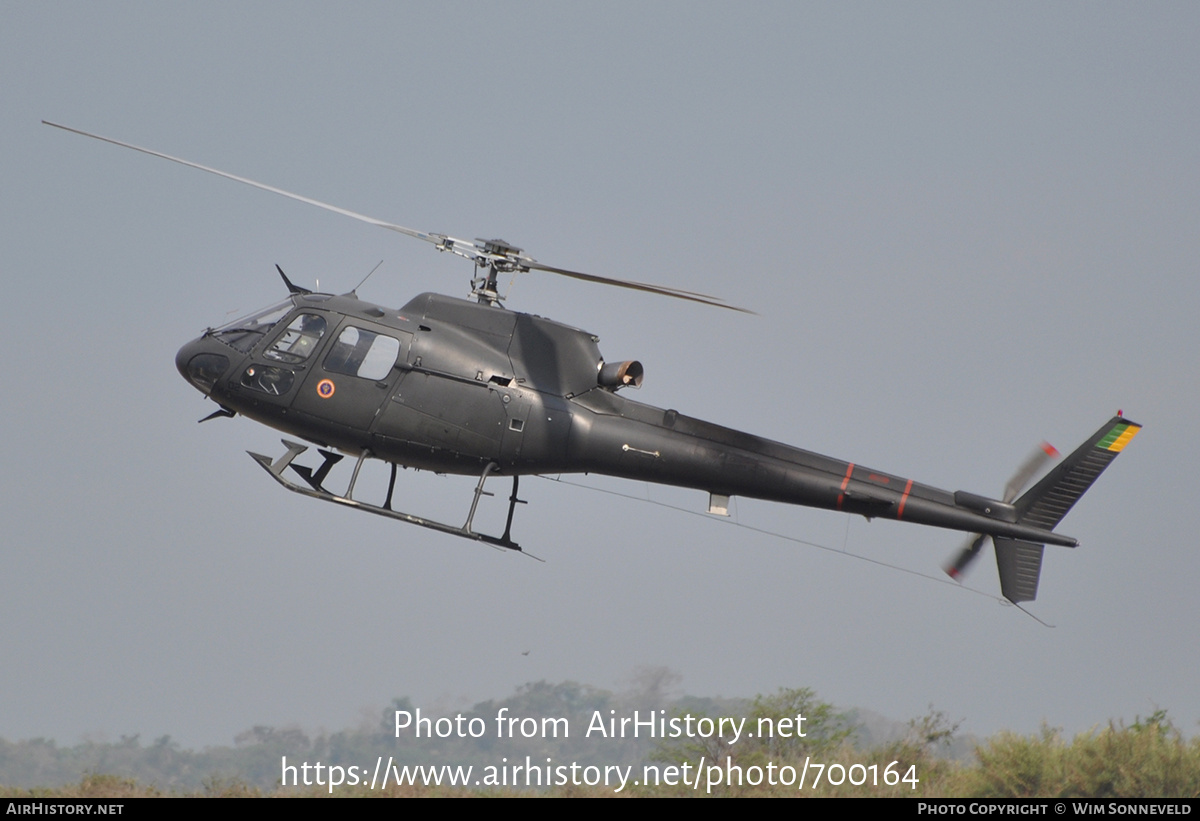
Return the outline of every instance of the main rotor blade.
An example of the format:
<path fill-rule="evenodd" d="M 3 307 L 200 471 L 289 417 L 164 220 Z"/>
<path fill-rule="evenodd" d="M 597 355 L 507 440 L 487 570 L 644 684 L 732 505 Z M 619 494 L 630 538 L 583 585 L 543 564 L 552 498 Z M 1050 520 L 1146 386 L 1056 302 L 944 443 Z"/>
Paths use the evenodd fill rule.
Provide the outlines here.
<path fill-rule="evenodd" d="M 557 274 L 581 280 L 651 293 L 690 301 L 749 314 L 757 314 L 751 310 L 728 304 L 718 297 L 671 287 L 595 275 L 545 265 L 532 260 L 522 262 L 525 267 Z"/>
<path fill-rule="evenodd" d="M 203 171 L 302 202 L 370 224 L 385 228 L 438 245 L 448 239 L 456 243 L 473 244 L 468 241 L 456 239 L 442 235 L 436 235 L 389 223 L 343 208 L 236 175 L 153 150 L 52 122 L 43 120 L 43 124 L 154 156 Z"/>
<path fill-rule="evenodd" d="M 718 297 L 676 288 L 595 275 L 544 265 L 525 255 L 515 248 L 495 245 L 493 241 L 482 244 L 437 233 L 426 232 L 387 222 L 350 210 L 263 183 L 150 149 L 49 121 L 43 120 L 43 124 L 126 148 L 183 165 L 282 196 L 434 244 L 440 250 L 447 250 L 485 267 L 491 266 L 501 269 L 531 269 L 549 272 L 585 281 L 616 286 L 700 303 L 750 314 L 755 312 L 726 303 Z"/>

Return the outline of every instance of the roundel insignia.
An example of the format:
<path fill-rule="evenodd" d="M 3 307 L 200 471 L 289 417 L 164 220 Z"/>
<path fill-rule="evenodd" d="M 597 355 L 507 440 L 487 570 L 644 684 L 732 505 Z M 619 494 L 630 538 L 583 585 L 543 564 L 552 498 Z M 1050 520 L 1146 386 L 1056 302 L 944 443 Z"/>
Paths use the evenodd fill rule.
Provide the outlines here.
<path fill-rule="evenodd" d="M 331 379 L 323 379 L 316 385 L 316 391 L 319 397 L 326 399 L 332 397 L 335 392 L 335 385 Z"/>

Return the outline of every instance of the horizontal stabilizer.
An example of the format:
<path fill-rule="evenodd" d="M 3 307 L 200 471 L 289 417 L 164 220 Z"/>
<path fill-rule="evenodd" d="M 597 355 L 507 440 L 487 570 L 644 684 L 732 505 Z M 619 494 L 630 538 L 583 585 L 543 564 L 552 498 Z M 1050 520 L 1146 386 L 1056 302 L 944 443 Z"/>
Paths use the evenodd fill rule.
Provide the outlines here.
<path fill-rule="evenodd" d="M 1015 502 L 1019 522 L 1046 530 L 1053 530 L 1077 501 L 1141 428 L 1138 424 L 1118 416 L 1113 418 Z"/>

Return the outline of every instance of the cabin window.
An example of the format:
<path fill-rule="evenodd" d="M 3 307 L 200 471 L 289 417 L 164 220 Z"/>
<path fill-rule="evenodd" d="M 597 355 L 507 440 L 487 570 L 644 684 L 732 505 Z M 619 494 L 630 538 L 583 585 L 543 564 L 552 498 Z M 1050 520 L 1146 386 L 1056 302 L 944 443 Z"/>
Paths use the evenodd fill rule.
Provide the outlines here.
<path fill-rule="evenodd" d="M 318 314 L 300 314 L 276 340 L 264 355 L 268 358 L 290 364 L 298 364 L 308 359 L 316 348 L 326 329 L 326 320 Z"/>
<path fill-rule="evenodd" d="M 347 374 L 378 381 L 387 378 L 397 359 L 400 349 L 400 341 L 395 338 L 352 326 L 347 326 L 339 335 L 324 363 L 325 370 Z"/>

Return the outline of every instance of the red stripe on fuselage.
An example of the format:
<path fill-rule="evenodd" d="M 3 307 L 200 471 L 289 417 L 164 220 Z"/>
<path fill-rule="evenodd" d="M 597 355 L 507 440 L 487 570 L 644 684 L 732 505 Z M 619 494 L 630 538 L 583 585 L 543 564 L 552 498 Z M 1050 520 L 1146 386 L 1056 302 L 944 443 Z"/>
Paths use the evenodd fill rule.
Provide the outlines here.
<path fill-rule="evenodd" d="M 854 463 L 849 463 L 846 473 L 841 486 L 837 501 L 837 509 L 841 511 L 843 504 L 845 492 L 851 477 L 854 467 Z"/>
<path fill-rule="evenodd" d="M 909 479 L 906 484 L 902 497 L 899 503 L 897 514 L 897 519 L 902 518 L 905 505 L 913 484 L 913 480 Z"/>

